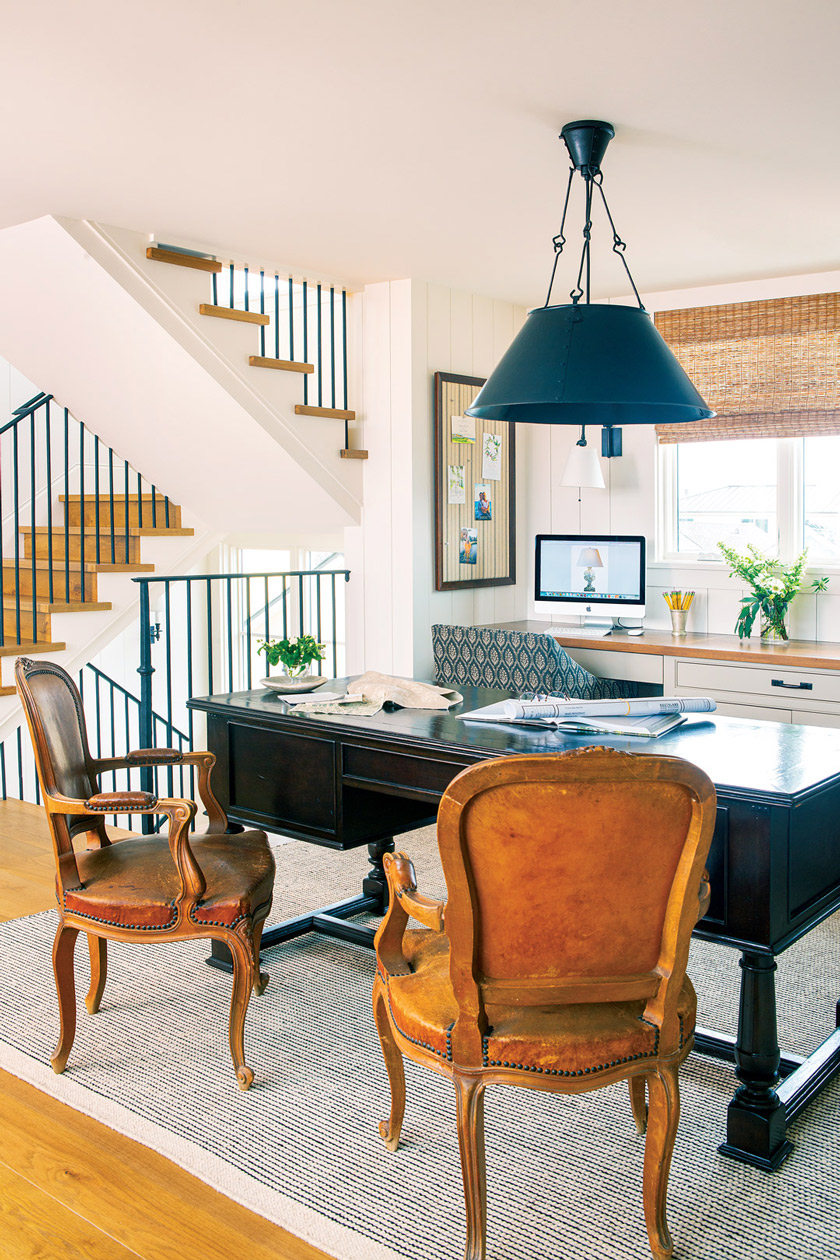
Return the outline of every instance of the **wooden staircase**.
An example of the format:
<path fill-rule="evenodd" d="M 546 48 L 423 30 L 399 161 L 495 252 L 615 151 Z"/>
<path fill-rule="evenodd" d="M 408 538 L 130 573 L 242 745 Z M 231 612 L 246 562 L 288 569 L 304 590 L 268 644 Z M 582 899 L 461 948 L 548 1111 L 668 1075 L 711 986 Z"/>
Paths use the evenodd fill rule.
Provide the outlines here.
<path fill-rule="evenodd" d="M 65 643 L 53 640 L 51 618 L 56 613 L 111 611 L 112 604 L 98 599 L 97 581 L 99 573 L 153 573 L 155 565 L 141 561 L 141 538 L 150 537 L 193 536 L 194 529 L 181 527 L 181 509 L 159 495 L 98 495 L 59 495 L 64 508 L 66 523 L 49 526 L 19 526 L 23 552 L 15 559 L 5 555 L 0 563 L 2 577 L 3 635 L 0 658 L 63 652 Z M 0 697 L 15 694 L 14 685 L 4 685 L 0 676 Z"/>
<path fill-rule="evenodd" d="M 295 414 L 316 418 L 339 419 L 345 421 L 345 446 L 338 451 L 342 459 L 368 459 L 368 451 L 358 448 L 349 448 L 349 423 L 356 420 L 356 414 L 353 410 L 301 404 L 295 406 Z M 199 270 L 217 275 L 223 271 L 223 265 L 215 260 L 176 250 L 150 246 L 145 251 L 148 260 Z M 207 303 L 201 303 L 199 309 L 200 315 L 267 327 L 271 322 L 270 315 Z M 249 367 L 300 373 L 306 375 L 316 371 L 313 363 L 269 357 L 262 355 L 250 355 Z"/>

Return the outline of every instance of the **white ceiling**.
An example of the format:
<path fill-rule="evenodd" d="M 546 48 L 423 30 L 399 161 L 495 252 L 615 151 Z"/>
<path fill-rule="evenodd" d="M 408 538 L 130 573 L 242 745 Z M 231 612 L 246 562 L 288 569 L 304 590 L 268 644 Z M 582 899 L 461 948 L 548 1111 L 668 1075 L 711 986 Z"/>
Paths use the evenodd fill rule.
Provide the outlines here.
<path fill-rule="evenodd" d="M 569 166 L 558 128 L 574 118 L 604 118 L 617 128 L 604 165 L 606 191 L 638 285 L 648 291 L 833 269 L 840 265 L 839 4 L 834 0 L 368 0 L 75 0 L 3 1 L 0 11 L 0 228 L 51 212 L 153 232 L 162 240 L 229 249 L 243 261 L 272 262 L 335 276 L 351 284 L 411 276 L 528 304 L 543 301 Z M 606 229 L 596 218 L 595 291 L 601 296 L 626 292 Z M 559 301 L 572 285 L 571 259 L 561 276 Z"/>

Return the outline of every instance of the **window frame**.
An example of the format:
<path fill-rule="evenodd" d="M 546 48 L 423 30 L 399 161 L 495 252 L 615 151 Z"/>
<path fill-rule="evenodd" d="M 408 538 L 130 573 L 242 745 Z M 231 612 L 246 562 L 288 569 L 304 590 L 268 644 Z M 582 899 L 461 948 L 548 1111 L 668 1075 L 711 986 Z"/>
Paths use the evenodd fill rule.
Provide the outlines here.
<path fill-rule="evenodd" d="M 782 563 L 790 563 L 804 548 L 804 450 L 802 437 L 777 437 L 776 485 L 777 553 Z M 713 559 L 702 552 L 703 558 L 678 550 L 678 459 L 680 443 L 657 443 L 655 526 L 655 553 L 657 562 L 671 566 L 717 565 L 721 568 L 726 567 L 726 561 Z M 840 564 L 817 559 L 806 569 L 829 573 L 840 573 Z"/>

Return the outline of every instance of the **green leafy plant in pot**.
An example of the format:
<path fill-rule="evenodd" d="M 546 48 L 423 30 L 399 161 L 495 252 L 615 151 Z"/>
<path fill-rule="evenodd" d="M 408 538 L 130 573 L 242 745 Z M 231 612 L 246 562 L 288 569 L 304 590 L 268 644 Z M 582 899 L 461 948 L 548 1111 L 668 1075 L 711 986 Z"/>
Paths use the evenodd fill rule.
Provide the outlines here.
<path fill-rule="evenodd" d="M 325 655 L 325 646 L 317 642 L 311 635 L 302 635 L 295 639 L 265 640 L 258 645 L 258 653 L 264 653 L 269 666 L 281 665 L 285 674 L 291 677 L 299 677 L 308 673 L 313 662 L 323 660 Z"/>
<path fill-rule="evenodd" d="M 756 617 L 760 615 L 760 632 L 763 639 L 787 641 L 788 637 L 786 622 L 789 605 L 800 589 L 800 581 L 808 552 L 804 550 L 791 565 L 785 567 L 779 561 L 764 555 L 752 544 L 747 544 L 747 555 L 741 555 L 720 541 L 717 546 L 731 567 L 731 576 L 740 578 L 749 585 L 751 593 L 741 598 L 741 607 L 736 622 L 736 630 L 740 638 L 750 637 Z"/>

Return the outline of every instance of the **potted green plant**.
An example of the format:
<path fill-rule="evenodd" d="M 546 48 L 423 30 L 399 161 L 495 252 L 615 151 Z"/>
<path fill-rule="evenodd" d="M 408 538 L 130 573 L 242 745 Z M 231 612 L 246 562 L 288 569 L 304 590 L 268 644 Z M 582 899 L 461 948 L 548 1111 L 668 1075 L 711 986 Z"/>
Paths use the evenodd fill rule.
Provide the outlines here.
<path fill-rule="evenodd" d="M 323 660 L 325 653 L 324 645 L 319 643 L 310 635 L 304 634 L 295 639 L 265 640 L 258 645 L 258 653 L 264 653 L 269 666 L 281 665 L 285 675 L 292 678 L 301 677 L 309 673 L 313 662 Z"/>
<path fill-rule="evenodd" d="M 736 622 L 736 630 L 740 638 L 750 637 L 756 617 L 760 615 L 761 639 L 786 641 L 788 637 L 786 621 L 789 605 L 800 589 L 800 581 L 808 552 L 804 550 L 790 566 L 783 566 L 779 561 L 764 555 L 752 544 L 747 544 L 747 555 L 741 555 L 720 541 L 717 546 L 731 567 L 730 576 L 737 576 L 749 585 L 751 593 L 741 598 L 742 606 Z"/>

